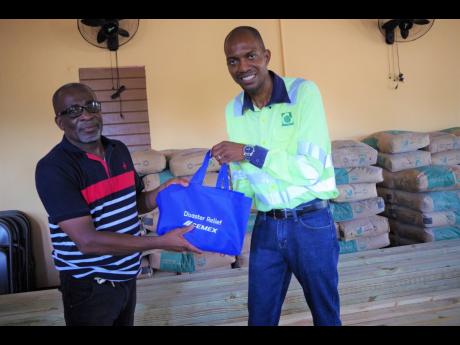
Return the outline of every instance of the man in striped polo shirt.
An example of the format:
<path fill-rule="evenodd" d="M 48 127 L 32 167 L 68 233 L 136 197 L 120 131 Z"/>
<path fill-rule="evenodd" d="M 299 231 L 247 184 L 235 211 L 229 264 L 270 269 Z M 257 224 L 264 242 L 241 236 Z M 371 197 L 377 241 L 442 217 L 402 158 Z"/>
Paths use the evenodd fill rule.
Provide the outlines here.
<path fill-rule="evenodd" d="M 293 273 L 301 285 L 315 325 L 341 325 L 339 308 L 338 277 L 337 267 L 339 250 L 334 223 L 330 212 L 328 200 L 338 196 L 331 156 L 331 145 L 320 92 L 313 82 L 298 78 L 282 78 L 267 69 L 271 54 L 265 47 L 259 32 L 250 26 L 234 28 L 226 37 L 224 47 L 228 69 L 233 79 L 244 91 L 227 104 L 226 111 L 226 121 L 229 140 L 219 143 L 212 148 L 213 156 L 221 163 L 230 163 L 234 188 L 252 198 L 258 213 L 252 235 L 250 252 L 248 301 L 249 325 L 278 325 L 283 302 Z"/>
<path fill-rule="evenodd" d="M 188 184 L 185 179 L 172 179 L 151 192 L 142 192 L 144 187 L 142 181 L 136 173 L 128 149 L 122 142 L 102 136 L 101 106 L 92 90 L 84 84 L 72 83 L 61 86 L 53 95 L 53 103 L 56 124 L 64 133 L 63 140 L 38 162 L 36 169 L 36 187 L 41 200 L 49 216 L 49 225 L 53 250 L 52 254 L 55 265 L 60 274 L 65 320 L 67 325 L 133 325 L 136 300 L 136 278 L 140 270 L 140 255 L 142 251 L 156 248 L 177 251 L 201 252 L 183 238 L 183 234 L 191 230 L 193 226 L 177 229 L 159 237 L 140 237 L 140 225 L 137 213 L 145 213 L 155 208 L 157 193 L 171 183 Z"/>

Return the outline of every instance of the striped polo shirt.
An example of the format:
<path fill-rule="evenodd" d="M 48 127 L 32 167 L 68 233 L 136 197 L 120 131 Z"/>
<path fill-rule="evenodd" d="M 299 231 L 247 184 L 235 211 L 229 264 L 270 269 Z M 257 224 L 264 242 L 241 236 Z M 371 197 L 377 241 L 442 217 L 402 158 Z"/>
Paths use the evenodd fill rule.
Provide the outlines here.
<path fill-rule="evenodd" d="M 57 270 L 70 272 L 76 278 L 90 278 L 97 277 L 114 281 L 120 281 L 136 278 L 140 268 L 140 252 L 127 255 L 89 255 L 81 253 L 70 237 L 60 228 L 59 223 L 66 220 L 88 215 L 92 217 L 96 231 L 130 234 L 134 236 L 140 236 L 140 226 L 135 195 L 145 187 L 135 171 L 129 151 L 122 142 L 101 137 L 105 150 L 105 160 L 85 152 L 69 142 L 65 136 L 60 143 L 38 162 L 35 173 L 36 187 L 40 198 L 47 212 L 51 239 L 53 247 L 52 255 Z"/>

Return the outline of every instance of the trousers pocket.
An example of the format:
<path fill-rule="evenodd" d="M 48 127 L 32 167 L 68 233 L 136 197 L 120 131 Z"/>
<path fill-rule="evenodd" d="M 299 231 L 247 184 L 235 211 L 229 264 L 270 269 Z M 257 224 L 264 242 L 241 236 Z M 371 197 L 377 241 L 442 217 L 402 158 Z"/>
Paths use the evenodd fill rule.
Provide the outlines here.
<path fill-rule="evenodd" d="M 94 282 L 87 280 L 83 280 L 79 281 L 78 279 L 72 279 L 68 285 L 68 300 L 70 308 L 75 308 L 89 301 L 93 297 L 94 293 Z"/>
<path fill-rule="evenodd" d="M 328 207 L 307 213 L 298 218 L 299 223 L 304 227 L 308 229 L 315 230 L 319 230 L 324 229 L 330 227 L 333 223 L 332 219 L 331 214 Z"/>

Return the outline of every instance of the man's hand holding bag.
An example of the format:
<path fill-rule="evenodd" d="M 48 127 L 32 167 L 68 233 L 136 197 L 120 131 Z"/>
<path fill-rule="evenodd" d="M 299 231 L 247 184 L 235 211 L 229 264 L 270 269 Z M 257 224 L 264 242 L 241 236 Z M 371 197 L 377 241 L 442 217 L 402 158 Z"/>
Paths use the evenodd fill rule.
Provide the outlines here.
<path fill-rule="evenodd" d="M 192 178 L 188 187 L 177 184 L 172 184 L 159 193 L 156 200 L 159 208 L 159 219 L 157 229 L 157 234 L 162 235 L 176 228 L 194 224 L 195 228 L 183 235 L 191 244 L 202 250 L 230 255 L 239 255 L 242 249 L 246 227 L 248 222 L 252 200 L 242 193 L 230 190 L 228 171 L 229 169 L 227 163 L 221 166 L 215 187 L 203 186 L 203 182 L 212 152 L 208 151 L 205 156 L 202 165 Z"/>

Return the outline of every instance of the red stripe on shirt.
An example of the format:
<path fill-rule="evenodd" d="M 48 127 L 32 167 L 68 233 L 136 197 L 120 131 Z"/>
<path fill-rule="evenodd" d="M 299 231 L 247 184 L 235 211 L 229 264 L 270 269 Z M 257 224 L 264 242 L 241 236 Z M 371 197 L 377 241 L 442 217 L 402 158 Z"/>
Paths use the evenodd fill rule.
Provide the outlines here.
<path fill-rule="evenodd" d="M 102 159 L 96 155 L 90 153 L 86 153 L 88 158 L 92 160 L 94 160 L 100 162 L 103 166 L 105 170 L 108 177 L 110 177 L 110 174 L 107 163 L 106 162 L 104 159 Z"/>
<path fill-rule="evenodd" d="M 90 204 L 94 202 L 110 195 L 114 193 L 133 186 L 135 185 L 134 171 L 130 171 L 114 177 L 112 177 L 107 179 L 96 183 L 82 190 L 81 192 L 87 203 Z"/>

